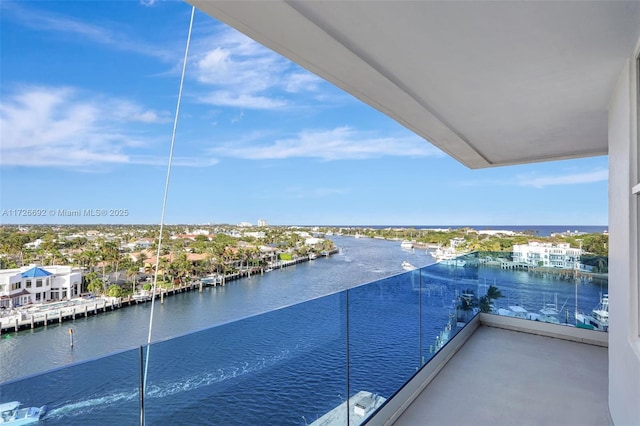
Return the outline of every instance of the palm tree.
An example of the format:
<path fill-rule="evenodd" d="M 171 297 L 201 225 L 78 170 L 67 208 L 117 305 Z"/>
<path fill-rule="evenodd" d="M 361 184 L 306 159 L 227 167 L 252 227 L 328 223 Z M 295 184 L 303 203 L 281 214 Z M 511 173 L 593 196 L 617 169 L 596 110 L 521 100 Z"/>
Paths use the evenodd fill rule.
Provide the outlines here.
<path fill-rule="evenodd" d="M 96 272 L 89 272 L 84 278 L 86 285 L 87 290 L 95 294 L 103 291 L 104 285 L 103 281 L 101 280 Z"/>
<path fill-rule="evenodd" d="M 158 268 L 161 270 L 162 274 L 162 280 L 164 283 L 165 279 L 165 275 L 170 265 L 170 261 L 165 257 L 161 257 L 159 260 Z"/>
<path fill-rule="evenodd" d="M 132 289 L 135 293 L 136 290 L 137 284 L 137 274 L 139 270 L 139 269 L 135 264 L 131 264 L 127 269 L 126 273 L 129 278 L 132 282 Z"/>
<path fill-rule="evenodd" d="M 181 284 L 183 283 L 183 278 L 190 276 L 190 263 L 185 252 L 180 252 L 176 257 L 171 263 L 171 269 L 174 273 L 173 275 L 179 279 Z"/>
<path fill-rule="evenodd" d="M 608 265 L 607 258 L 603 257 L 604 256 L 599 256 L 597 260 L 597 271 L 600 273 L 604 273 L 608 271 Z"/>
<path fill-rule="evenodd" d="M 481 312 L 487 313 L 491 311 L 491 302 L 488 296 L 484 294 L 479 300 L 479 307 Z"/>
<path fill-rule="evenodd" d="M 504 297 L 500 290 L 495 286 L 494 285 L 490 285 L 487 290 L 487 294 L 486 294 L 490 301 L 500 298 Z"/>
<path fill-rule="evenodd" d="M 486 295 L 482 296 L 479 301 L 479 305 L 481 312 L 490 312 L 491 310 L 493 300 L 504 297 L 500 290 L 494 285 L 490 285 L 487 290 Z"/>

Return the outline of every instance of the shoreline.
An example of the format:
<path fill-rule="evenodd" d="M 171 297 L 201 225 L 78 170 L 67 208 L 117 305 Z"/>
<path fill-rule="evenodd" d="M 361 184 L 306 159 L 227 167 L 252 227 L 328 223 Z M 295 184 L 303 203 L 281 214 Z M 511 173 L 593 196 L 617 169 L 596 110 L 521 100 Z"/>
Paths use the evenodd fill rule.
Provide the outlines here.
<path fill-rule="evenodd" d="M 8 314 L 4 312 L 0 318 L 0 336 L 21 331 L 31 330 L 53 324 L 58 324 L 103 313 L 130 306 L 152 301 L 152 294 L 136 297 L 130 294 L 126 297 L 95 296 L 90 299 L 82 298 L 75 298 L 64 301 L 56 301 L 40 304 L 33 304 L 13 309 Z M 253 275 L 268 273 L 267 268 L 272 270 L 285 268 L 300 263 L 312 260 L 307 256 L 285 261 L 279 261 L 265 268 L 255 268 L 243 270 L 223 277 L 200 277 L 188 283 L 170 288 L 159 288 L 153 297 L 158 298 L 164 303 L 164 297 L 172 296 L 179 293 L 195 291 L 202 292 L 205 287 L 211 287 L 224 286 L 227 281 L 234 281 L 244 278 L 249 278 Z M 338 253 L 338 249 L 328 252 L 327 256 Z"/>

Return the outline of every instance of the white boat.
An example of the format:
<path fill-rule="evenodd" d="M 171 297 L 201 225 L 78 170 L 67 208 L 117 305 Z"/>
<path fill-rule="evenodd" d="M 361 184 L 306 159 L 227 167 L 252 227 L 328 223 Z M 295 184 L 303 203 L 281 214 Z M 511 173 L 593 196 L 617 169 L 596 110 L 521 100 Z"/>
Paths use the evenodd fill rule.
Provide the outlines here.
<path fill-rule="evenodd" d="M 538 320 L 544 322 L 556 324 L 560 324 L 559 316 L 559 312 L 556 306 L 550 304 L 546 304 L 545 307 L 539 310 L 539 315 Z"/>
<path fill-rule="evenodd" d="M 558 324 L 560 324 L 559 316 L 560 312 L 558 309 L 557 294 L 554 294 L 554 303 L 545 303 L 542 309 L 539 310 L 539 316 L 538 320 L 544 322 Z"/>
<path fill-rule="evenodd" d="M 513 305 L 506 308 L 499 308 L 497 312 L 499 315 L 517 318 L 527 319 L 531 319 L 529 312 L 524 308 L 518 305 Z"/>
<path fill-rule="evenodd" d="M 317 258 L 317 254 L 312 252 L 308 255 L 309 260 L 315 260 Z"/>
<path fill-rule="evenodd" d="M 555 324 L 560 324 L 558 317 L 558 309 L 549 304 L 537 312 L 539 313 L 529 311 L 523 307 L 518 305 L 512 305 L 507 308 L 499 308 L 497 311 L 498 315 L 524 319 Z"/>
<path fill-rule="evenodd" d="M 458 258 L 452 258 L 448 259 L 443 259 L 436 262 L 444 264 L 458 267 L 463 267 L 466 265 L 466 261 L 462 259 Z"/>
<path fill-rule="evenodd" d="M 151 300 L 151 294 L 145 291 L 141 293 L 134 294 L 130 297 L 137 303 L 142 302 L 146 302 Z"/>
<path fill-rule="evenodd" d="M 412 250 L 413 248 L 413 244 L 412 242 L 407 240 L 403 240 L 401 243 L 401 249 L 406 250 Z"/>
<path fill-rule="evenodd" d="M 11 401 L 13 402 L 1 403 L 0 406 L 0 425 L 9 425 L 14 426 L 32 424 L 38 422 L 43 417 L 46 412 L 46 406 L 39 407 L 21 407 L 21 403 L 17 401 Z"/>
<path fill-rule="evenodd" d="M 403 261 L 402 263 L 402 267 L 403 269 L 408 271 L 417 269 L 417 267 L 416 267 L 407 261 Z"/>
<path fill-rule="evenodd" d="M 442 264 L 460 267 L 464 267 L 466 264 L 466 260 L 459 258 L 465 253 L 456 253 L 455 249 L 438 247 L 435 251 L 430 252 L 431 256 L 434 258 L 437 263 L 442 263 Z"/>
<path fill-rule="evenodd" d="M 321 426 L 360 425 L 365 419 L 387 400 L 384 397 L 367 391 L 360 391 L 350 398 L 322 416 L 310 424 L 310 426 Z M 347 417 L 347 402 L 348 404 L 348 420 Z"/>
<path fill-rule="evenodd" d="M 608 331 L 608 319 L 609 315 L 608 308 L 608 294 L 604 294 L 601 298 L 600 302 L 597 307 L 592 310 L 591 315 L 584 314 L 576 312 L 575 316 L 576 322 L 576 326 L 580 328 L 586 328 L 601 331 Z"/>

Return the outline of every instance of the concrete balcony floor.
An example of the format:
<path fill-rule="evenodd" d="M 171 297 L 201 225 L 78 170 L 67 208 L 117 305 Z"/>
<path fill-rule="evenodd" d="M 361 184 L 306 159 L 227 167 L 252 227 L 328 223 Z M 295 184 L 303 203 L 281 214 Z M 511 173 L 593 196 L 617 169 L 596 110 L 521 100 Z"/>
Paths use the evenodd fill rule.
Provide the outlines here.
<path fill-rule="evenodd" d="M 480 326 L 469 339 L 413 402 L 394 424 L 398 426 L 437 425 L 595 425 L 600 426 L 612 424 L 608 409 L 608 348 L 498 328 Z"/>

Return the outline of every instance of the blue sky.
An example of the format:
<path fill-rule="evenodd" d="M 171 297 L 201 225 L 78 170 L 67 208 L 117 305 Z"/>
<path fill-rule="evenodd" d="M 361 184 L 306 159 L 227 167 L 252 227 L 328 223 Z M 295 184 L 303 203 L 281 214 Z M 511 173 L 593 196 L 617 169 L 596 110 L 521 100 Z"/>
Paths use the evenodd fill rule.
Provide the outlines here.
<path fill-rule="evenodd" d="M 235 223 L 265 219 L 271 224 L 394 225 L 607 225 L 607 157 L 601 157 L 471 171 L 387 117 L 294 64 L 196 10 L 177 133 L 165 223 Z M 184 2 L 1 1 L 0 128 L 0 223 L 159 223 L 171 137 L 191 7 Z M 125 217 L 62 217 L 56 213 L 60 210 L 128 210 Z M 35 209 L 47 212 L 41 217 L 26 217 L 17 209 Z"/>

